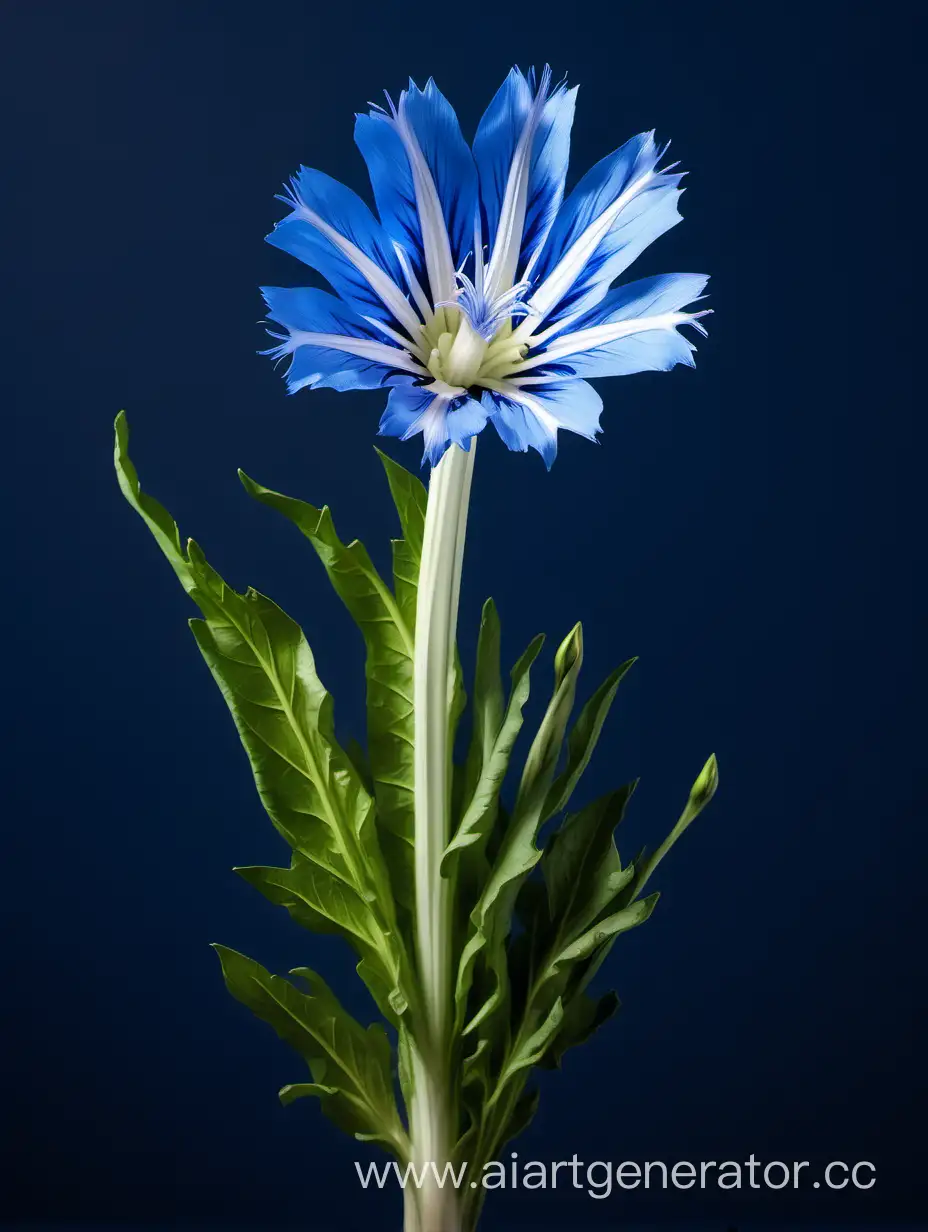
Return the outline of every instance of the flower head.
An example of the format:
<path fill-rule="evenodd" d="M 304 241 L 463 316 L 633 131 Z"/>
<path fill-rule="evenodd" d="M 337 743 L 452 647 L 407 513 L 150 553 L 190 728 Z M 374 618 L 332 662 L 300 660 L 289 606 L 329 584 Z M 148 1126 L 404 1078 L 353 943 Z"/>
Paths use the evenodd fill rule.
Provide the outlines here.
<path fill-rule="evenodd" d="M 368 167 L 380 221 L 354 192 L 321 172 L 302 167 L 281 198 L 291 209 L 267 239 L 324 275 L 336 295 L 314 288 L 262 288 L 278 344 L 265 354 L 291 358 L 286 380 L 291 393 L 304 388 L 391 389 L 379 431 L 405 439 L 422 432 L 427 460 L 436 464 L 451 442 L 464 446 L 490 421 L 510 450 L 535 448 L 551 466 L 560 428 L 594 439 L 600 428 L 601 399 L 585 379 L 693 364 L 694 344 L 678 331 L 683 324 L 705 333 L 699 320 L 707 312 L 683 310 L 702 296 L 708 277 L 692 273 L 653 276 L 609 289 L 650 243 L 681 220 L 677 208 L 682 174 L 659 166 L 664 155 L 651 133 L 637 135 L 593 167 L 565 200 L 564 191 L 576 90 L 554 83 L 547 66 L 539 77 L 512 69 L 481 120 L 472 147 L 466 145 L 453 109 L 431 80 L 422 91 L 412 81 L 396 102 L 356 117 L 355 138 Z"/>

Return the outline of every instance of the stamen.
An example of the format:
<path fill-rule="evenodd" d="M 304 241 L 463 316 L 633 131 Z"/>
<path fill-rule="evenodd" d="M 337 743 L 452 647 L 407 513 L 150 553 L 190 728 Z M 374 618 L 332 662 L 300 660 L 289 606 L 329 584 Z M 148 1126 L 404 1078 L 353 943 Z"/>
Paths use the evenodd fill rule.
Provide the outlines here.
<path fill-rule="evenodd" d="M 458 283 L 454 300 L 439 301 L 436 306 L 457 307 L 465 314 L 476 333 L 489 343 L 504 322 L 510 319 L 529 315 L 531 311 L 523 297 L 532 289 L 528 282 L 521 282 L 492 299 L 465 274 L 459 270 L 456 276 Z"/>

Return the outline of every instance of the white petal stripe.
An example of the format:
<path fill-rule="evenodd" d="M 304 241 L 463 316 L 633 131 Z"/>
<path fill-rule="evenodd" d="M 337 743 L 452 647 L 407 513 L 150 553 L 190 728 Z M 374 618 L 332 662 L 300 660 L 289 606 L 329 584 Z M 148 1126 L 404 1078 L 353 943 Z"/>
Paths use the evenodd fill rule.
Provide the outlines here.
<path fill-rule="evenodd" d="M 393 122 L 406 150 L 412 176 L 422 234 L 425 261 L 434 302 L 452 298 L 456 287 L 455 272 L 450 243 L 438 194 L 430 171 L 414 133 L 405 114 L 406 91 L 401 95 L 398 113 Z"/>
<path fill-rule="evenodd" d="M 517 382 L 509 380 L 488 380 L 482 383 L 490 389 L 523 406 L 533 414 L 543 429 L 552 439 L 556 439 L 559 424 L 557 420 L 542 404 L 539 400 L 524 391 Z"/>
<path fill-rule="evenodd" d="M 564 335 L 539 354 L 523 362 L 518 369 L 519 373 L 574 354 L 594 350 L 626 336 L 657 330 L 673 330 L 676 326 L 693 321 L 703 313 L 668 312 L 654 316 L 637 318 L 609 323 Z"/>
<path fill-rule="evenodd" d="M 297 215 L 321 232 L 355 267 L 367 281 L 376 294 L 397 320 L 414 337 L 418 336 L 420 321 L 400 289 L 385 272 L 360 249 L 326 222 L 314 211 L 300 202 L 294 211 Z"/>
<path fill-rule="evenodd" d="M 297 348 L 306 345 L 339 350 L 391 367 L 422 376 L 429 376 L 428 371 L 406 352 L 375 341 L 349 336 L 294 330 L 290 335 L 287 350 L 291 352 Z"/>
<path fill-rule="evenodd" d="M 533 314 L 518 329 L 515 336 L 517 341 L 524 341 L 532 326 L 545 316 L 563 297 L 580 275 L 596 249 L 608 233 L 619 214 L 631 200 L 647 187 L 657 174 L 652 169 L 637 179 L 601 214 L 588 226 L 574 242 L 545 281 L 541 284 L 529 302 Z"/>
<path fill-rule="evenodd" d="M 534 140 L 547 98 L 550 70 L 546 69 L 517 144 L 509 173 L 487 276 L 488 298 L 494 299 L 512 287 L 515 280 L 525 221 L 529 179 Z"/>

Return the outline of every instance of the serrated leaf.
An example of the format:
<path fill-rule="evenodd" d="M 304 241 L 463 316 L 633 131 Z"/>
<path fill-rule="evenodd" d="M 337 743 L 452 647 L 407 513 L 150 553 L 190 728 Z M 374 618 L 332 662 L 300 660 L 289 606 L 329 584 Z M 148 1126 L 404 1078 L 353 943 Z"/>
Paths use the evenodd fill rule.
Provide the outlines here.
<path fill-rule="evenodd" d="M 285 908 L 297 923 L 315 932 L 340 935 L 350 943 L 360 957 L 357 969 L 385 1017 L 392 1021 L 407 1008 L 407 997 L 403 990 L 402 951 L 396 938 L 384 933 L 378 916 L 363 897 L 323 869 L 295 852 L 290 869 L 261 866 L 238 867 L 235 871 L 273 903 Z"/>
<path fill-rule="evenodd" d="M 305 994 L 283 977 L 272 975 L 257 962 L 231 949 L 216 944 L 227 989 L 305 1058 L 313 1078 L 313 1084 L 297 1084 L 282 1089 L 284 1103 L 308 1093 L 319 1097 L 324 1111 L 342 1128 L 365 1140 L 376 1139 L 404 1159 L 407 1153 L 406 1137 L 393 1097 L 390 1046 L 385 1031 L 378 1024 L 365 1029 L 345 1011 L 321 977 L 306 967 L 291 972 L 304 978 L 310 990 Z"/>
<path fill-rule="evenodd" d="M 241 595 L 227 586 L 192 540 L 184 553 L 176 525 L 160 504 L 142 492 L 128 453 L 128 427 L 122 414 L 116 422 L 116 469 L 123 493 L 149 527 L 186 590 L 200 608 L 204 619 L 190 621 L 197 643 L 229 707 L 252 766 L 259 793 L 272 822 L 292 847 L 366 898 L 389 902 L 383 891 L 386 881 L 373 830 L 373 801 L 347 757 L 335 741 L 331 699 L 316 673 L 313 657 L 300 628 L 276 604 L 252 589 Z"/>
<path fill-rule="evenodd" d="M 414 817 L 413 795 L 414 777 L 413 754 L 414 726 L 412 681 L 413 665 L 413 632 L 408 615 L 415 602 L 404 603 L 405 613 L 375 568 L 365 548 L 357 540 L 345 545 L 338 536 L 328 507 L 320 508 L 262 487 L 240 471 L 243 485 L 252 496 L 287 516 L 309 540 L 323 564 L 333 586 L 361 630 L 366 648 L 368 749 L 382 843 L 396 897 L 406 905 L 412 902 Z"/>

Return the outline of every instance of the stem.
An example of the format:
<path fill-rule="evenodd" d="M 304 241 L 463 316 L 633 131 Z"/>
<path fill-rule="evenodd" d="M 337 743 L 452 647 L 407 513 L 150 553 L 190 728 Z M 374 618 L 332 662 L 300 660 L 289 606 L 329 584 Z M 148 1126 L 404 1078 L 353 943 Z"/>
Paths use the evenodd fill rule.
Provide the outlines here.
<path fill-rule="evenodd" d="M 414 1091 L 410 1116 L 413 1159 L 420 1165 L 434 1163 L 440 1171 L 450 1160 L 456 1137 L 456 1112 L 450 1068 L 452 1008 L 452 919 L 451 887 L 441 874 L 442 857 L 450 838 L 450 805 L 452 760 L 450 716 L 454 681 L 457 615 L 467 515 L 475 449 L 473 440 L 468 451 L 452 445 L 431 473 L 418 586 L 414 658 L 414 692 L 415 884 L 417 958 L 423 1010 L 423 1039 L 417 1040 L 412 1059 Z M 418 1232 L 454 1232 L 459 1225 L 457 1196 L 450 1183 L 440 1189 L 434 1182 L 417 1190 Z"/>

